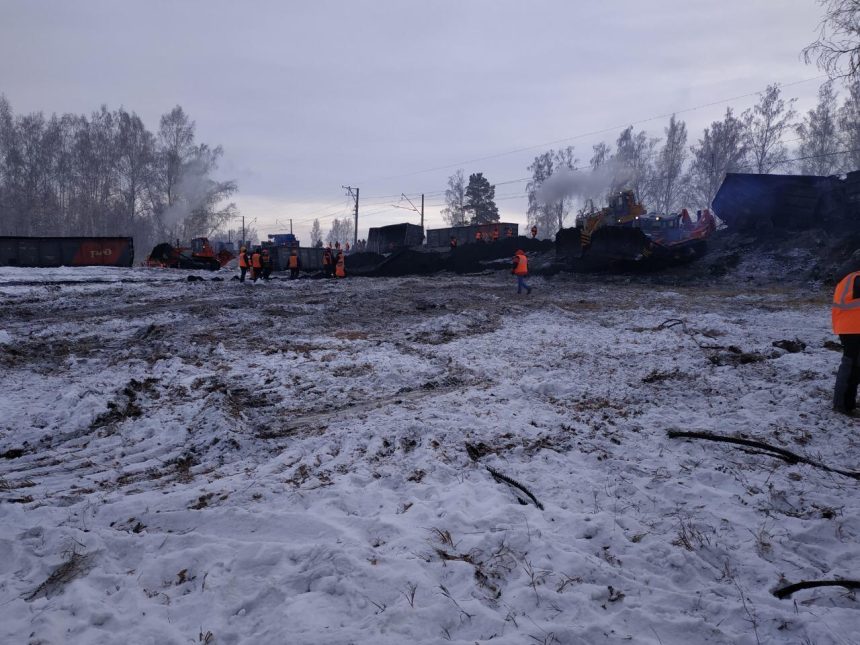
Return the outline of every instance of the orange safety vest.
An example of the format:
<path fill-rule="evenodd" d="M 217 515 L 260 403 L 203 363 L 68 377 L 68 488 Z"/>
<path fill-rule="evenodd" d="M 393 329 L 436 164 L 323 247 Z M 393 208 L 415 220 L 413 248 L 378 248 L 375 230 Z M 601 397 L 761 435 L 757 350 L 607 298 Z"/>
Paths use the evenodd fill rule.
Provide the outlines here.
<path fill-rule="evenodd" d="M 854 282 L 860 276 L 860 272 L 854 272 L 844 277 L 838 284 L 834 292 L 832 311 L 832 326 L 834 334 L 860 334 L 860 298 L 854 299 Z"/>
<path fill-rule="evenodd" d="M 251 260 L 252 264 L 252 267 L 256 269 L 262 268 L 261 262 L 261 258 L 260 254 L 255 252 L 252 256 Z"/>
<path fill-rule="evenodd" d="M 342 278 L 345 277 L 345 261 L 343 255 L 339 255 L 336 265 L 336 277 Z"/>
<path fill-rule="evenodd" d="M 298 256 L 296 255 L 290 255 L 289 258 L 289 265 L 288 265 L 290 269 L 298 269 Z"/>
<path fill-rule="evenodd" d="M 514 261 L 516 264 L 514 268 L 514 275 L 520 276 L 524 276 L 528 274 L 528 261 L 526 255 L 523 253 L 517 253 L 514 257 Z"/>
<path fill-rule="evenodd" d="M 248 260 L 247 253 L 242 251 L 239 255 L 239 267 L 242 268 L 248 268 Z"/>

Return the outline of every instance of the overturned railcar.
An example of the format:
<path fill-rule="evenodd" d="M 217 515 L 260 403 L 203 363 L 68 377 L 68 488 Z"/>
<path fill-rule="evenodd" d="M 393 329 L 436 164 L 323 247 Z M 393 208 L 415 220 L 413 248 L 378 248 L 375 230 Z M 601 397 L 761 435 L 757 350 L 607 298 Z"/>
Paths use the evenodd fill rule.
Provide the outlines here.
<path fill-rule="evenodd" d="M 713 206 L 717 216 L 732 231 L 764 232 L 776 229 L 795 231 L 834 225 L 860 226 L 860 171 L 849 173 L 845 179 L 836 176 L 776 175 L 728 173 L 713 201 Z"/>
<path fill-rule="evenodd" d="M 103 266 L 132 267 L 134 257 L 133 237 L 17 237 L 5 236 L 0 238 L 0 266 L 41 267 L 82 266 Z"/>
<path fill-rule="evenodd" d="M 381 254 L 390 253 L 405 248 L 417 247 L 422 245 L 424 237 L 423 227 L 407 223 L 403 223 L 380 227 L 369 228 L 366 252 Z"/>

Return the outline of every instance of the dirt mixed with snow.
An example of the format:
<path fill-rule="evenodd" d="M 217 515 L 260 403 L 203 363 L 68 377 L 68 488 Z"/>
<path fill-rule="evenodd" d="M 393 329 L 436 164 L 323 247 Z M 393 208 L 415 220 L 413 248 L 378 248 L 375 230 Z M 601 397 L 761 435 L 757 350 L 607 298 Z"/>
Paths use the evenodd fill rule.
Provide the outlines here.
<path fill-rule="evenodd" d="M 829 290 L 795 285 L 659 286 L 563 275 L 533 280 L 534 294 L 518 296 L 509 274 L 287 281 L 250 285 L 228 280 L 187 282 L 185 272 L 136 269 L 0 270 L 0 635 L 3 643 L 314 643 L 655 643 L 857 643 L 860 607 L 853 591 L 839 587 L 813 588 L 780 600 L 772 592 L 800 580 L 860 578 L 860 482 L 852 477 L 736 445 L 667 437 L 669 429 L 757 439 L 838 469 L 859 470 L 860 421 L 830 412 L 830 391 L 839 356 L 829 330 Z"/>

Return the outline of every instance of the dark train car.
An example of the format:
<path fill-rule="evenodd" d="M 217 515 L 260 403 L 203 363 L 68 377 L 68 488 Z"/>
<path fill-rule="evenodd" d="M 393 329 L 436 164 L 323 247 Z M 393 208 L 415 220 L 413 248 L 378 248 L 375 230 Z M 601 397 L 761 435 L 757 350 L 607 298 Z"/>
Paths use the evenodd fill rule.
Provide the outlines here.
<path fill-rule="evenodd" d="M 840 223 L 857 225 L 860 202 L 860 173 L 852 172 L 843 180 L 836 176 L 783 175 L 764 175 L 733 173 L 727 174 L 712 203 L 717 215 L 732 231 L 766 231 L 777 229 L 796 231 Z"/>
<path fill-rule="evenodd" d="M 379 254 L 388 253 L 404 248 L 422 246 L 424 233 L 422 226 L 406 223 L 402 223 L 383 227 L 371 228 L 369 230 L 366 252 Z"/>
<path fill-rule="evenodd" d="M 41 267 L 82 266 L 108 266 L 129 267 L 133 265 L 134 253 L 133 238 L 129 237 L 0 237 L 0 266 Z"/>
<path fill-rule="evenodd" d="M 483 242 L 491 242 L 495 231 L 498 230 L 498 240 L 518 237 L 518 224 L 512 223 L 499 222 L 490 224 L 460 226 L 440 229 L 431 229 L 427 231 L 427 246 L 433 248 L 449 248 L 452 237 L 456 238 L 458 246 L 477 242 L 476 235 L 480 230 Z"/>
<path fill-rule="evenodd" d="M 301 271 L 306 272 L 317 271 L 321 271 L 323 267 L 323 255 L 324 249 L 315 247 L 310 248 L 304 247 L 298 247 L 297 250 L 300 263 Z M 288 264 L 291 250 L 291 248 L 284 246 L 276 246 L 274 247 L 268 247 L 273 259 L 273 269 L 276 271 L 285 271 L 289 268 Z"/>

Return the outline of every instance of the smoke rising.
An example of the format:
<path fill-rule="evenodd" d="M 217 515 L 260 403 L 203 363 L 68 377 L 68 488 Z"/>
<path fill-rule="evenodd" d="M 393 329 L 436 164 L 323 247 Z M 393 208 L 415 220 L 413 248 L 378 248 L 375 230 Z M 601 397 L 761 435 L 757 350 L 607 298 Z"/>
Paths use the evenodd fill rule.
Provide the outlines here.
<path fill-rule="evenodd" d="M 578 198 L 582 200 L 600 198 L 631 179 L 634 174 L 629 166 L 612 160 L 591 171 L 585 171 L 565 169 L 556 172 L 544 181 L 537 192 L 537 200 L 548 205 L 554 204 L 566 198 Z"/>

